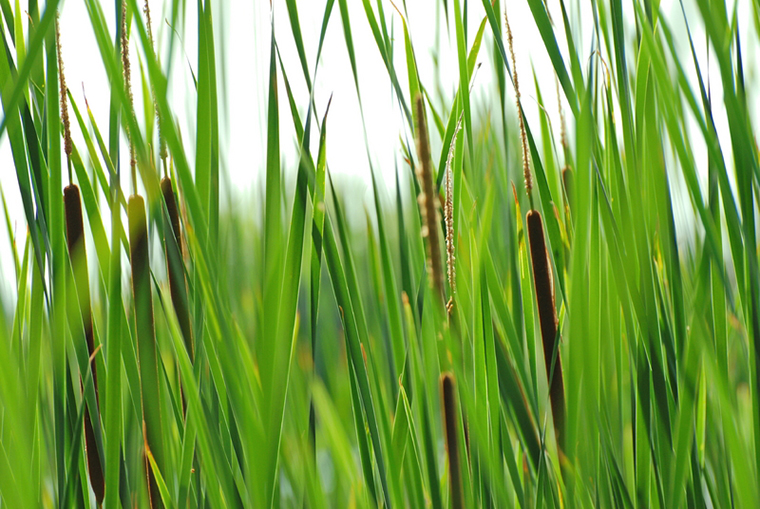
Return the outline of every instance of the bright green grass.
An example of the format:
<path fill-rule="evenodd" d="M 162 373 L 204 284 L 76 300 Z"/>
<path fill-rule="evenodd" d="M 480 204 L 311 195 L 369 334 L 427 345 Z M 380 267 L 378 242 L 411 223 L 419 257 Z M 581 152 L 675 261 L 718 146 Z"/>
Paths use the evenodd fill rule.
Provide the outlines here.
<path fill-rule="evenodd" d="M 534 22 L 558 82 L 535 82 L 539 107 L 561 93 L 570 145 L 542 113 L 526 125 L 535 187 L 533 206 L 542 214 L 554 281 L 567 406 L 564 451 L 557 451 L 524 222 L 529 203 L 524 187 L 502 2 L 443 0 L 443 29 L 456 48 L 456 81 L 450 98 L 419 77 L 418 64 L 430 55 L 415 51 L 413 26 L 406 25 L 406 2 L 327 0 L 318 41 L 304 41 L 296 0 L 284 0 L 291 30 L 274 33 L 268 49 L 265 183 L 260 203 L 220 204 L 220 186 L 226 186 L 220 137 L 219 37 L 213 19 L 221 1 L 173 2 L 175 16 L 196 9 L 199 56 L 193 67 L 197 130 L 181 134 L 167 92 L 166 63 L 155 60 L 140 2 L 128 0 L 131 34 L 142 64 L 133 61 L 133 84 L 156 95 L 133 108 L 123 83 L 117 33 L 110 33 L 99 0 L 84 0 L 105 70 L 112 84 L 109 125 L 102 125 L 69 94 L 72 125 L 85 142 L 72 153 L 74 181 L 82 192 L 89 256 L 98 270 L 90 279 L 101 412 L 97 412 L 65 235 L 62 194 L 68 175 L 62 148 L 54 22 L 58 2 L 0 0 L 2 134 L 9 142 L 28 229 L 16 229 L 15 274 L 4 275 L 18 290 L 0 319 L 0 507 L 93 507 L 83 437 L 85 404 L 95 416 L 96 445 L 105 469 L 105 508 L 148 507 L 147 464 L 164 507 L 448 507 L 452 506 L 440 388 L 441 373 L 454 374 L 462 498 L 466 507 L 759 507 L 760 501 L 760 278 L 757 234 L 760 164 L 751 107 L 757 105 L 755 82 L 760 7 L 756 0 L 739 10 L 718 0 L 687 0 L 687 16 L 662 14 L 658 2 L 606 0 L 590 4 L 593 55 L 582 51 L 575 2 L 554 4 L 526 1 Z M 362 53 L 353 45 L 358 30 L 369 30 L 386 72 L 402 117 L 401 134 L 419 125 L 414 100 L 422 94 L 434 148 L 433 167 L 443 196 L 450 145 L 456 285 L 450 318 L 429 286 L 419 206 L 415 139 L 402 134 L 396 150 L 408 157 L 397 169 L 395 186 L 384 186 L 371 159 L 371 201 L 360 203 L 331 176 L 326 147 L 341 145 L 340 128 L 314 96 L 323 41 L 329 32 L 343 41 L 361 106 L 378 92 L 360 87 Z M 144 378 L 135 322 L 126 209 L 130 189 L 120 189 L 120 132 L 131 132 L 148 222 L 152 277 L 140 280 L 154 307 L 157 376 Z M 180 207 L 194 357 L 188 352 L 165 275 L 165 207 L 159 188 L 161 164 L 154 108 L 158 109 Z M 283 168 L 281 125 L 294 127 L 298 162 Z M 478 61 L 497 77 L 484 98 L 471 85 Z M 145 412 L 162 416 L 149 422 L 154 450 L 146 462 L 142 421 Z M 711 69 L 699 66 L 704 50 L 690 39 L 695 29 L 708 37 Z M 282 62 L 277 41 L 295 44 L 299 62 Z M 564 191 L 562 168 L 572 171 L 571 194 Z M 475 7 L 487 15 L 468 31 Z M 529 62 L 521 63 L 522 83 L 530 82 Z M 357 124 L 372 124 L 362 108 Z M 707 73 L 723 90 L 714 94 Z M 294 95 L 295 82 L 310 95 Z M 8 234 L 15 232 L 5 206 Z"/>

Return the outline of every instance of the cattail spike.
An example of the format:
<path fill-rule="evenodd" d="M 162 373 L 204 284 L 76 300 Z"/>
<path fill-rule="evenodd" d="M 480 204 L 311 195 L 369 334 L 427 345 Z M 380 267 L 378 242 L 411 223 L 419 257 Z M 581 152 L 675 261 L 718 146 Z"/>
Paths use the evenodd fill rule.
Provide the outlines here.
<path fill-rule="evenodd" d="M 152 283 L 150 271 L 147 224 L 144 199 L 138 195 L 132 195 L 128 202 L 128 214 L 130 253 L 130 258 L 132 269 L 132 283 L 137 343 L 137 350 L 140 374 L 140 384 L 143 413 L 144 439 L 147 448 L 151 451 L 160 469 L 163 465 L 161 450 L 162 432 L 159 387 L 159 377 L 151 287 Z M 161 496 L 157 489 L 152 469 L 148 465 L 147 472 L 151 506 L 154 509 L 163 507 Z"/>
<path fill-rule="evenodd" d="M 452 165 L 458 133 L 460 131 L 463 118 L 461 114 L 453 134 L 447 158 L 445 174 L 445 197 L 444 212 L 446 231 L 447 271 L 451 295 L 446 307 L 449 314 L 452 312 L 454 303 L 454 295 L 456 291 L 455 255 L 453 219 L 453 174 Z"/>
<path fill-rule="evenodd" d="M 431 282 L 434 289 L 442 300 L 444 295 L 443 280 L 443 271 L 442 267 L 438 226 L 437 198 L 433 181 L 429 143 L 423 101 L 421 96 L 417 96 L 415 103 L 418 124 L 417 129 L 417 145 L 419 162 L 418 175 L 422 185 L 422 192 L 418 199 L 422 213 L 423 225 L 422 236 L 428 238 L 428 253 Z"/>
<path fill-rule="evenodd" d="M 537 304 L 544 352 L 546 373 L 549 380 L 549 392 L 555 431 L 559 449 L 564 451 L 565 400 L 562 364 L 559 352 L 556 310 L 555 306 L 553 280 L 545 240 L 541 216 L 538 211 L 532 210 L 527 213 L 526 218 L 530 247 Z"/>
<path fill-rule="evenodd" d="M 162 122 L 162 116 L 159 110 L 155 89 L 151 83 L 151 90 L 153 98 L 154 108 L 156 117 L 159 145 L 159 158 L 161 159 L 164 170 L 164 176 L 168 178 L 167 164 L 166 166 L 167 150 L 165 141 L 163 137 Z M 144 7 L 144 12 L 146 19 L 146 26 L 151 48 L 155 50 L 150 8 L 148 0 L 145 0 Z"/>
<path fill-rule="evenodd" d="M 507 31 L 508 45 L 513 68 L 512 72 L 514 88 L 515 88 L 517 109 L 520 131 L 523 167 L 526 191 L 531 201 L 531 209 L 532 207 L 532 178 L 530 168 L 528 146 L 527 138 L 521 102 L 521 96 L 515 55 L 513 41 L 513 37 L 505 7 L 505 22 Z"/>
<path fill-rule="evenodd" d="M 448 458 L 451 498 L 451 507 L 454 509 L 462 509 L 464 506 L 464 497 L 462 480 L 460 454 L 458 440 L 457 410 L 456 393 L 454 379 L 451 373 L 443 373 L 441 377 L 442 408 L 444 421 L 446 444 L 446 449 Z"/>
<path fill-rule="evenodd" d="M 70 185 L 72 181 L 71 155 L 73 150 L 70 121 L 67 104 L 67 89 L 66 85 L 60 38 L 60 29 L 59 16 L 56 15 L 55 25 L 56 29 L 56 47 L 59 72 L 60 103 L 61 115 L 61 119 L 64 130 L 64 151 L 66 155 L 69 180 Z"/>
<path fill-rule="evenodd" d="M 121 37 L 120 39 L 123 77 L 127 93 L 128 101 L 127 113 L 131 115 L 133 107 L 133 96 L 131 86 L 131 72 L 129 56 L 129 38 L 127 30 L 127 0 L 122 0 L 121 7 Z M 134 145 L 132 141 L 132 134 L 127 124 L 126 130 L 129 142 L 130 165 L 133 189 L 136 195 L 137 189 L 136 164 Z"/>
<path fill-rule="evenodd" d="M 95 350 L 89 288 L 89 280 L 87 272 L 87 262 L 83 231 L 83 220 L 80 193 L 76 185 L 71 184 L 64 189 L 64 203 L 66 226 L 67 245 L 72 266 L 80 313 L 79 317 L 81 321 L 90 359 L 90 366 L 95 394 L 96 407 L 94 413 L 96 420 L 99 412 L 99 395 L 97 373 L 94 358 Z M 85 447 L 90 483 L 95 494 L 98 505 L 102 504 L 105 489 L 103 468 L 97 448 L 93 423 L 93 418 L 89 407 L 86 407 L 84 417 Z M 80 388 L 84 390 L 80 380 Z"/>

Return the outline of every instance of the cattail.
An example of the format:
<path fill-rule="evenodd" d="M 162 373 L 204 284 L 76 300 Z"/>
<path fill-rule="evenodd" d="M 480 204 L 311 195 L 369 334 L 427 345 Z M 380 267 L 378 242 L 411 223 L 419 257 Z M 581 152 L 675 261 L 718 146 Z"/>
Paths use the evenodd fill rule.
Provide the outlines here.
<path fill-rule="evenodd" d="M 432 172 L 431 159 L 423 101 L 421 96 L 417 96 L 415 104 L 418 122 L 417 129 L 417 145 L 419 162 L 418 175 L 422 185 L 422 191 L 418 199 L 421 210 L 423 222 L 422 235 L 428 238 L 428 253 L 431 284 L 442 300 L 444 295 L 443 280 L 443 273 L 438 232 L 438 222 L 439 218 L 437 208 L 438 200 L 436 196 Z"/>
<path fill-rule="evenodd" d="M 446 230 L 447 272 L 451 295 L 446 307 L 449 314 L 452 312 L 454 303 L 454 295 L 456 292 L 456 282 L 454 244 L 453 211 L 453 176 L 452 163 L 458 134 L 461 128 L 462 120 L 461 114 L 453 134 L 446 163 L 445 178 L 445 195 L 444 214 Z"/>
<path fill-rule="evenodd" d="M 95 350 L 87 268 L 87 262 L 83 231 L 83 219 L 80 194 L 78 187 L 72 183 L 71 156 L 73 149 L 69 116 L 67 105 L 67 90 L 61 48 L 59 18 L 56 14 L 56 46 L 59 74 L 61 119 L 64 130 L 64 149 L 66 156 L 70 183 L 64 190 L 64 203 L 66 226 L 67 245 L 74 275 L 74 280 L 79 306 L 81 324 L 84 332 L 95 394 L 96 407 L 93 411 L 95 420 L 99 418 L 99 395 L 96 366 L 94 360 Z M 103 503 L 105 489 L 103 467 L 97 447 L 91 410 L 86 406 L 84 418 L 85 446 L 90 483 L 98 505 Z M 80 388 L 84 394 L 84 389 L 80 379 Z"/>
<path fill-rule="evenodd" d="M 451 373 L 443 373 L 441 377 L 442 409 L 444 421 L 446 444 L 446 449 L 448 458 L 451 499 L 451 507 L 454 509 L 460 509 L 464 507 L 464 498 L 458 440 L 457 411 L 456 395 L 454 379 Z"/>
<path fill-rule="evenodd" d="M 532 182 L 527 144 L 527 135 L 522 112 L 521 101 L 513 43 L 513 39 L 505 9 L 505 20 L 507 31 L 509 48 L 513 66 L 513 75 L 518 111 L 525 181 L 531 209 L 526 215 L 536 296 L 545 361 L 546 373 L 548 378 L 550 402 L 559 452 L 564 450 L 565 401 L 562 365 L 558 347 L 557 322 L 552 274 L 543 229 L 541 213 L 533 208 L 532 193 Z"/>
<path fill-rule="evenodd" d="M 105 489 L 103 468 L 97 448 L 93 423 L 93 419 L 98 419 L 99 413 L 99 395 L 96 368 L 94 357 L 95 350 L 87 268 L 87 262 L 83 231 L 83 220 L 79 188 L 75 185 L 71 184 L 64 189 L 64 199 L 67 241 L 70 258 L 74 275 L 74 279 L 79 305 L 81 324 L 83 328 L 90 361 L 90 366 L 95 393 L 96 407 L 93 411 L 94 417 L 90 412 L 90 408 L 86 407 L 84 416 L 85 438 L 85 449 L 91 485 L 99 506 L 103 501 Z"/>
<path fill-rule="evenodd" d="M 166 206 L 167 215 L 164 228 L 164 238 L 166 254 L 168 275 L 172 300 L 175 311 L 190 359 L 194 362 L 194 349 L 188 303 L 186 282 L 182 262 L 182 247 L 180 225 L 177 204 L 170 179 L 166 177 L 161 180 L 160 185 L 162 193 Z"/>
<path fill-rule="evenodd" d="M 555 430 L 559 447 L 563 450 L 565 405 L 562 364 L 558 349 L 557 322 L 552 274 L 544 236 L 541 214 L 537 211 L 532 210 L 527 213 L 526 219 L 530 246 L 536 296 L 545 360 L 545 367 L 549 383 L 549 392 Z M 554 355 L 557 351 L 556 360 Z"/>
<path fill-rule="evenodd" d="M 128 202 L 128 212 L 130 251 L 130 259 L 132 267 L 132 281 L 139 367 L 143 415 L 144 440 L 146 449 L 151 451 L 159 467 L 163 466 L 161 450 L 161 417 L 159 395 L 158 363 L 154 324 L 146 215 L 144 200 L 140 195 L 132 195 Z M 145 461 L 150 488 L 149 492 L 152 508 L 162 507 L 161 500 L 150 465 Z"/>

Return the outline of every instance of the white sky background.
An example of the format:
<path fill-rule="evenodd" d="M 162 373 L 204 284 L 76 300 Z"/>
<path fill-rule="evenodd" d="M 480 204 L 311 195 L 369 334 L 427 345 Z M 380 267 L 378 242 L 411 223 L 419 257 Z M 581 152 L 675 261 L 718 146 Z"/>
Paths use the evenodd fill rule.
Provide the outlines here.
<path fill-rule="evenodd" d="M 221 115 L 221 168 L 231 184 L 232 199 L 247 202 L 260 199 L 266 160 L 266 129 L 270 42 L 272 13 L 268 0 L 217 0 L 213 2 Z M 316 80 L 315 102 L 320 120 L 331 94 L 333 99 L 328 121 L 327 159 L 330 172 L 344 181 L 349 180 L 355 200 L 371 203 L 369 168 L 360 113 L 343 32 L 338 2 L 334 5 Z M 399 137 L 411 136 L 391 90 L 390 81 L 359 0 L 348 1 L 372 162 L 381 177 L 392 189 L 396 164 L 404 171 Z M 82 84 L 103 136 L 108 136 L 109 84 L 82 0 L 63 0 L 61 7 L 61 37 L 67 84 L 83 111 Z M 453 21 L 447 31 L 441 0 L 407 0 L 408 22 L 421 79 L 432 95 L 439 85 L 450 103 L 458 84 L 458 65 Z M 539 116 L 530 68 L 536 68 L 551 122 L 559 125 L 552 67 L 525 0 L 506 0 L 514 38 L 526 114 L 531 125 L 537 125 Z M 196 2 L 187 1 L 185 27 L 177 26 L 183 45 L 176 44 L 170 84 L 171 103 L 178 120 L 189 161 L 194 161 L 195 97 L 190 68 L 197 72 Z M 302 118 L 305 122 L 308 93 L 293 39 L 284 0 L 274 0 L 274 29 L 284 63 Z M 478 61 L 482 63 L 472 89 L 473 118 L 480 120 L 480 112 L 492 109 L 494 123 L 498 125 L 498 98 L 492 64 L 493 40 L 487 25 Z M 0 184 L 5 194 L 17 238 L 23 240 L 26 224 L 6 135 L 0 139 Z M 326 0 L 298 0 L 298 9 L 309 69 L 312 75 Z M 283 168 L 292 175 L 297 170 L 297 142 L 281 73 L 279 81 L 280 141 Z M 390 0 L 382 0 L 390 31 L 392 18 L 396 67 L 401 88 L 408 95 L 402 21 Z M 170 18 L 170 0 L 151 0 L 153 28 L 162 60 L 166 62 L 171 29 L 164 20 Z M 741 0 L 740 20 L 744 42 L 743 48 L 749 91 L 758 67 L 757 38 L 748 40 L 749 1 Z M 590 55 L 590 2 L 569 1 L 571 21 L 577 27 L 584 21 L 584 31 L 575 37 L 581 55 Z M 4 226 L 0 230 L 0 289 L 6 297 L 15 294 L 10 246 Z M 133 91 L 140 118 L 142 100 L 136 35 L 132 36 Z M 485 13 L 481 1 L 469 0 L 468 47 Z M 661 8 L 673 30 L 681 30 L 683 24 L 678 1 L 663 0 Z M 115 33 L 114 0 L 100 1 L 110 29 Z M 687 197 L 676 201 L 677 215 L 692 216 Z M 82 154 L 86 149 L 71 112 L 74 140 Z M 562 19 L 557 0 L 546 1 L 555 20 Z M 436 133 L 432 130 L 433 157 L 442 149 Z M 703 37 L 700 27 L 691 26 L 697 48 Z M 557 40 L 564 53 L 564 32 L 558 22 Z M 122 189 L 131 189 L 127 170 L 122 172 Z M 623 2 L 629 26 L 633 17 L 630 2 Z M 512 86 L 507 92 L 509 110 L 514 117 Z M 690 20 L 699 18 L 689 1 L 686 10 Z M 724 114 L 718 117 L 720 133 L 727 133 Z M 720 97 L 719 78 L 713 78 L 713 95 Z M 571 144 L 573 119 L 565 107 Z M 128 168 L 126 149 L 122 144 L 122 168 Z M 316 153 L 318 133 L 312 132 L 312 153 Z M 750 104 L 757 110 L 757 96 L 749 93 Z M 628 44 L 635 33 L 628 25 L 626 35 Z M 680 37 L 681 51 L 688 51 L 687 41 Z M 690 57 L 682 61 L 690 72 L 692 68 Z M 435 69 L 433 56 L 438 50 L 439 67 Z M 724 151 L 729 145 L 728 134 L 724 134 Z M 697 160 L 705 151 L 695 147 Z M 706 58 L 699 65 L 706 68 Z M 402 9 L 402 0 L 395 2 Z"/>

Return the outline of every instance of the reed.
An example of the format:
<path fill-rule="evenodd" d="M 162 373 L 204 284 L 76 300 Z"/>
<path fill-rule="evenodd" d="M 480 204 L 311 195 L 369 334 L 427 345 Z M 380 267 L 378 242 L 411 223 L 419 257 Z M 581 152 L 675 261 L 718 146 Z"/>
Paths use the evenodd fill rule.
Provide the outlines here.
<path fill-rule="evenodd" d="M 458 440 L 458 430 L 457 421 L 458 417 L 456 392 L 454 379 L 452 373 L 443 373 L 440 380 L 442 403 L 442 409 L 444 424 L 446 444 L 446 450 L 448 458 L 450 490 L 451 496 L 451 507 L 454 509 L 460 509 L 464 507 L 464 497 L 461 468 L 460 454 Z"/>

